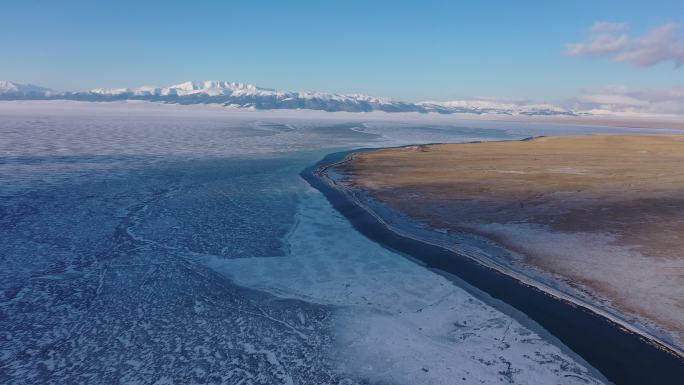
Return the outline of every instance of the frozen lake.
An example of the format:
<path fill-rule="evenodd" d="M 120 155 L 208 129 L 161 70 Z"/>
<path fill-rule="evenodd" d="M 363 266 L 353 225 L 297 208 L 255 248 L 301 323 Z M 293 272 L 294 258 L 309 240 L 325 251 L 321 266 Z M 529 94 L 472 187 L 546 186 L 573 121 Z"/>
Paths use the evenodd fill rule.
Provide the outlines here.
<path fill-rule="evenodd" d="M 214 107 L 189 107 L 135 103 L 0 102 L 0 384 L 176 384 L 319 384 L 390 383 L 394 384 L 499 383 L 601 384 L 601 376 L 545 333 L 508 315 L 440 275 L 363 237 L 323 197 L 300 178 L 299 173 L 328 153 L 357 148 L 436 142 L 515 139 L 533 135 L 620 131 L 616 129 L 482 122 L 413 115 L 233 111 Z"/>

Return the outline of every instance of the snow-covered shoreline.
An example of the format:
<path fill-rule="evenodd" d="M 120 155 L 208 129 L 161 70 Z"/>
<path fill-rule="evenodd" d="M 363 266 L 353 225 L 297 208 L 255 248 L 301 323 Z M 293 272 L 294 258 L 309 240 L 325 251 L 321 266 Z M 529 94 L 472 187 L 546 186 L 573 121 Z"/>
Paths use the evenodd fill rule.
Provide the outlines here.
<path fill-rule="evenodd" d="M 525 284 L 536 288 L 557 299 L 568 302 L 597 314 L 625 329 L 640 336 L 651 344 L 680 358 L 684 358 L 684 348 L 678 344 L 669 332 L 642 318 L 632 315 L 622 314 L 610 306 L 609 302 L 595 293 L 582 291 L 569 285 L 558 277 L 521 263 L 511 263 L 510 255 L 515 254 L 490 240 L 475 234 L 459 234 L 456 240 L 453 235 L 429 228 L 417 223 L 406 216 L 390 208 L 361 191 L 346 186 L 341 180 L 343 176 L 332 169 L 354 160 L 356 153 L 352 151 L 340 161 L 321 166 L 315 173 L 324 183 L 342 193 L 355 204 L 372 216 L 384 227 L 400 236 L 442 248 L 457 254 L 465 256 L 480 264 L 509 276 Z M 497 257 L 496 252 L 509 253 L 509 258 Z"/>

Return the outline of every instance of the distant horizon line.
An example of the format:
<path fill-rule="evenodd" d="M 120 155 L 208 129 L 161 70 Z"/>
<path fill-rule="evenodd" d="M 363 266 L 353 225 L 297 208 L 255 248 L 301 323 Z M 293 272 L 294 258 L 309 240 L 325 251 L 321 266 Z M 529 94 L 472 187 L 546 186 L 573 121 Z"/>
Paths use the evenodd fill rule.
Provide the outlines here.
<path fill-rule="evenodd" d="M 481 97 L 463 98 L 439 101 L 431 100 L 408 102 L 393 97 L 377 97 L 362 93 L 336 93 L 321 91 L 291 91 L 265 87 L 246 82 L 236 82 L 221 80 L 187 81 L 166 86 L 146 85 L 135 87 L 98 87 L 82 91 L 60 91 L 34 84 L 0 80 L 0 100 L 24 100 L 59 99 L 89 101 L 140 100 L 157 101 L 184 104 L 222 104 L 226 106 L 261 109 L 309 109 L 329 111 L 365 112 L 378 110 L 388 112 L 434 112 L 446 114 L 461 113 L 517 115 L 549 115 L 630 116 L 683 117 L 684 111 L 684 87 L 674 87 L 658 89 L 631 89 L 624 86 L 615 86 L 584 94 L 559 103 L 539 102 L 528 99 L 497 97 Z"/>

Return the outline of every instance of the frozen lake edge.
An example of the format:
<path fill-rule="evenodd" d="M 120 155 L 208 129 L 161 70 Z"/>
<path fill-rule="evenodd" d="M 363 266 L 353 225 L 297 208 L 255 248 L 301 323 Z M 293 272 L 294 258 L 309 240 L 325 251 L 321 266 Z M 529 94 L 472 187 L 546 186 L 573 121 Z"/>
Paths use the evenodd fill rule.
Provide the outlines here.
<path fill-rule="evenodd" d="M 477 260 L 421 239 L 411 234 L 398 233 L 394 228 L 386 225 L 378 214 L 354 197 L 348 189 L 338 184 L 327 174 L 328 168 L 354 153 L 374 149 L 359 149 L 330 154 L 315 165 L 306 169 L 301 175 L 311 186 L 323 193 L 337 211 L 347 218 L 357 230 L 370 239 L 392 250 L 416 259 L 430 268 L 454 275 L 459 279 L 521 312 L 576 353 L 580 357 L 607 377 L 609 381 L 622 384 L 638 384 L 653 380 L 662 384 L 676 384 L 684 375 L 684 364 L 677 352 L 606 317 L 577 302 L 545 291 L 538 286 L 519 280 Z M 647 373 L 644 367 L 651 368 Z M 488 303 L 491 307 L 497 304 Z"/>

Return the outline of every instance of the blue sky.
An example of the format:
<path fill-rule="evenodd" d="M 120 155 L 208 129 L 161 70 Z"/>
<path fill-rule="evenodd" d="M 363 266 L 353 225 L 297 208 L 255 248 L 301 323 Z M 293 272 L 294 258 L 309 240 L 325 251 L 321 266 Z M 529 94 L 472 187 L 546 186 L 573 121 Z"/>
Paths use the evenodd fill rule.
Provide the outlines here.
<path fill-rule="evenodd" d="M 57 89 L 79 90 L 102 86 L 168 85 L 187 80 L 229 80 L 282 89 L 358 92 L 407 100 L 437 100 L 489 96 L 555 101 L 573 97 L 585 89 L 598 89 L 616 84 L 631 87 L 667 87 L 684 85 L 684 67 L 676 69 L 673 61 L 666 59 L 651 66 L 641 66 L 606 55 L 566 55 L 566 44 L 584 41 L 591 37 L 590 27 L 597 21 L 628 24 L 625 32 L 635 39 L 666 23 L 684 24 L 684 1 L 599 1 L 595 0 L 553 1 L 260 1 L 61 1 L 3 0 L 0 4 L 0 79 L 32 83 Z M 684 30 L 679 29 L 677 35 L 684 38 Z"/>

